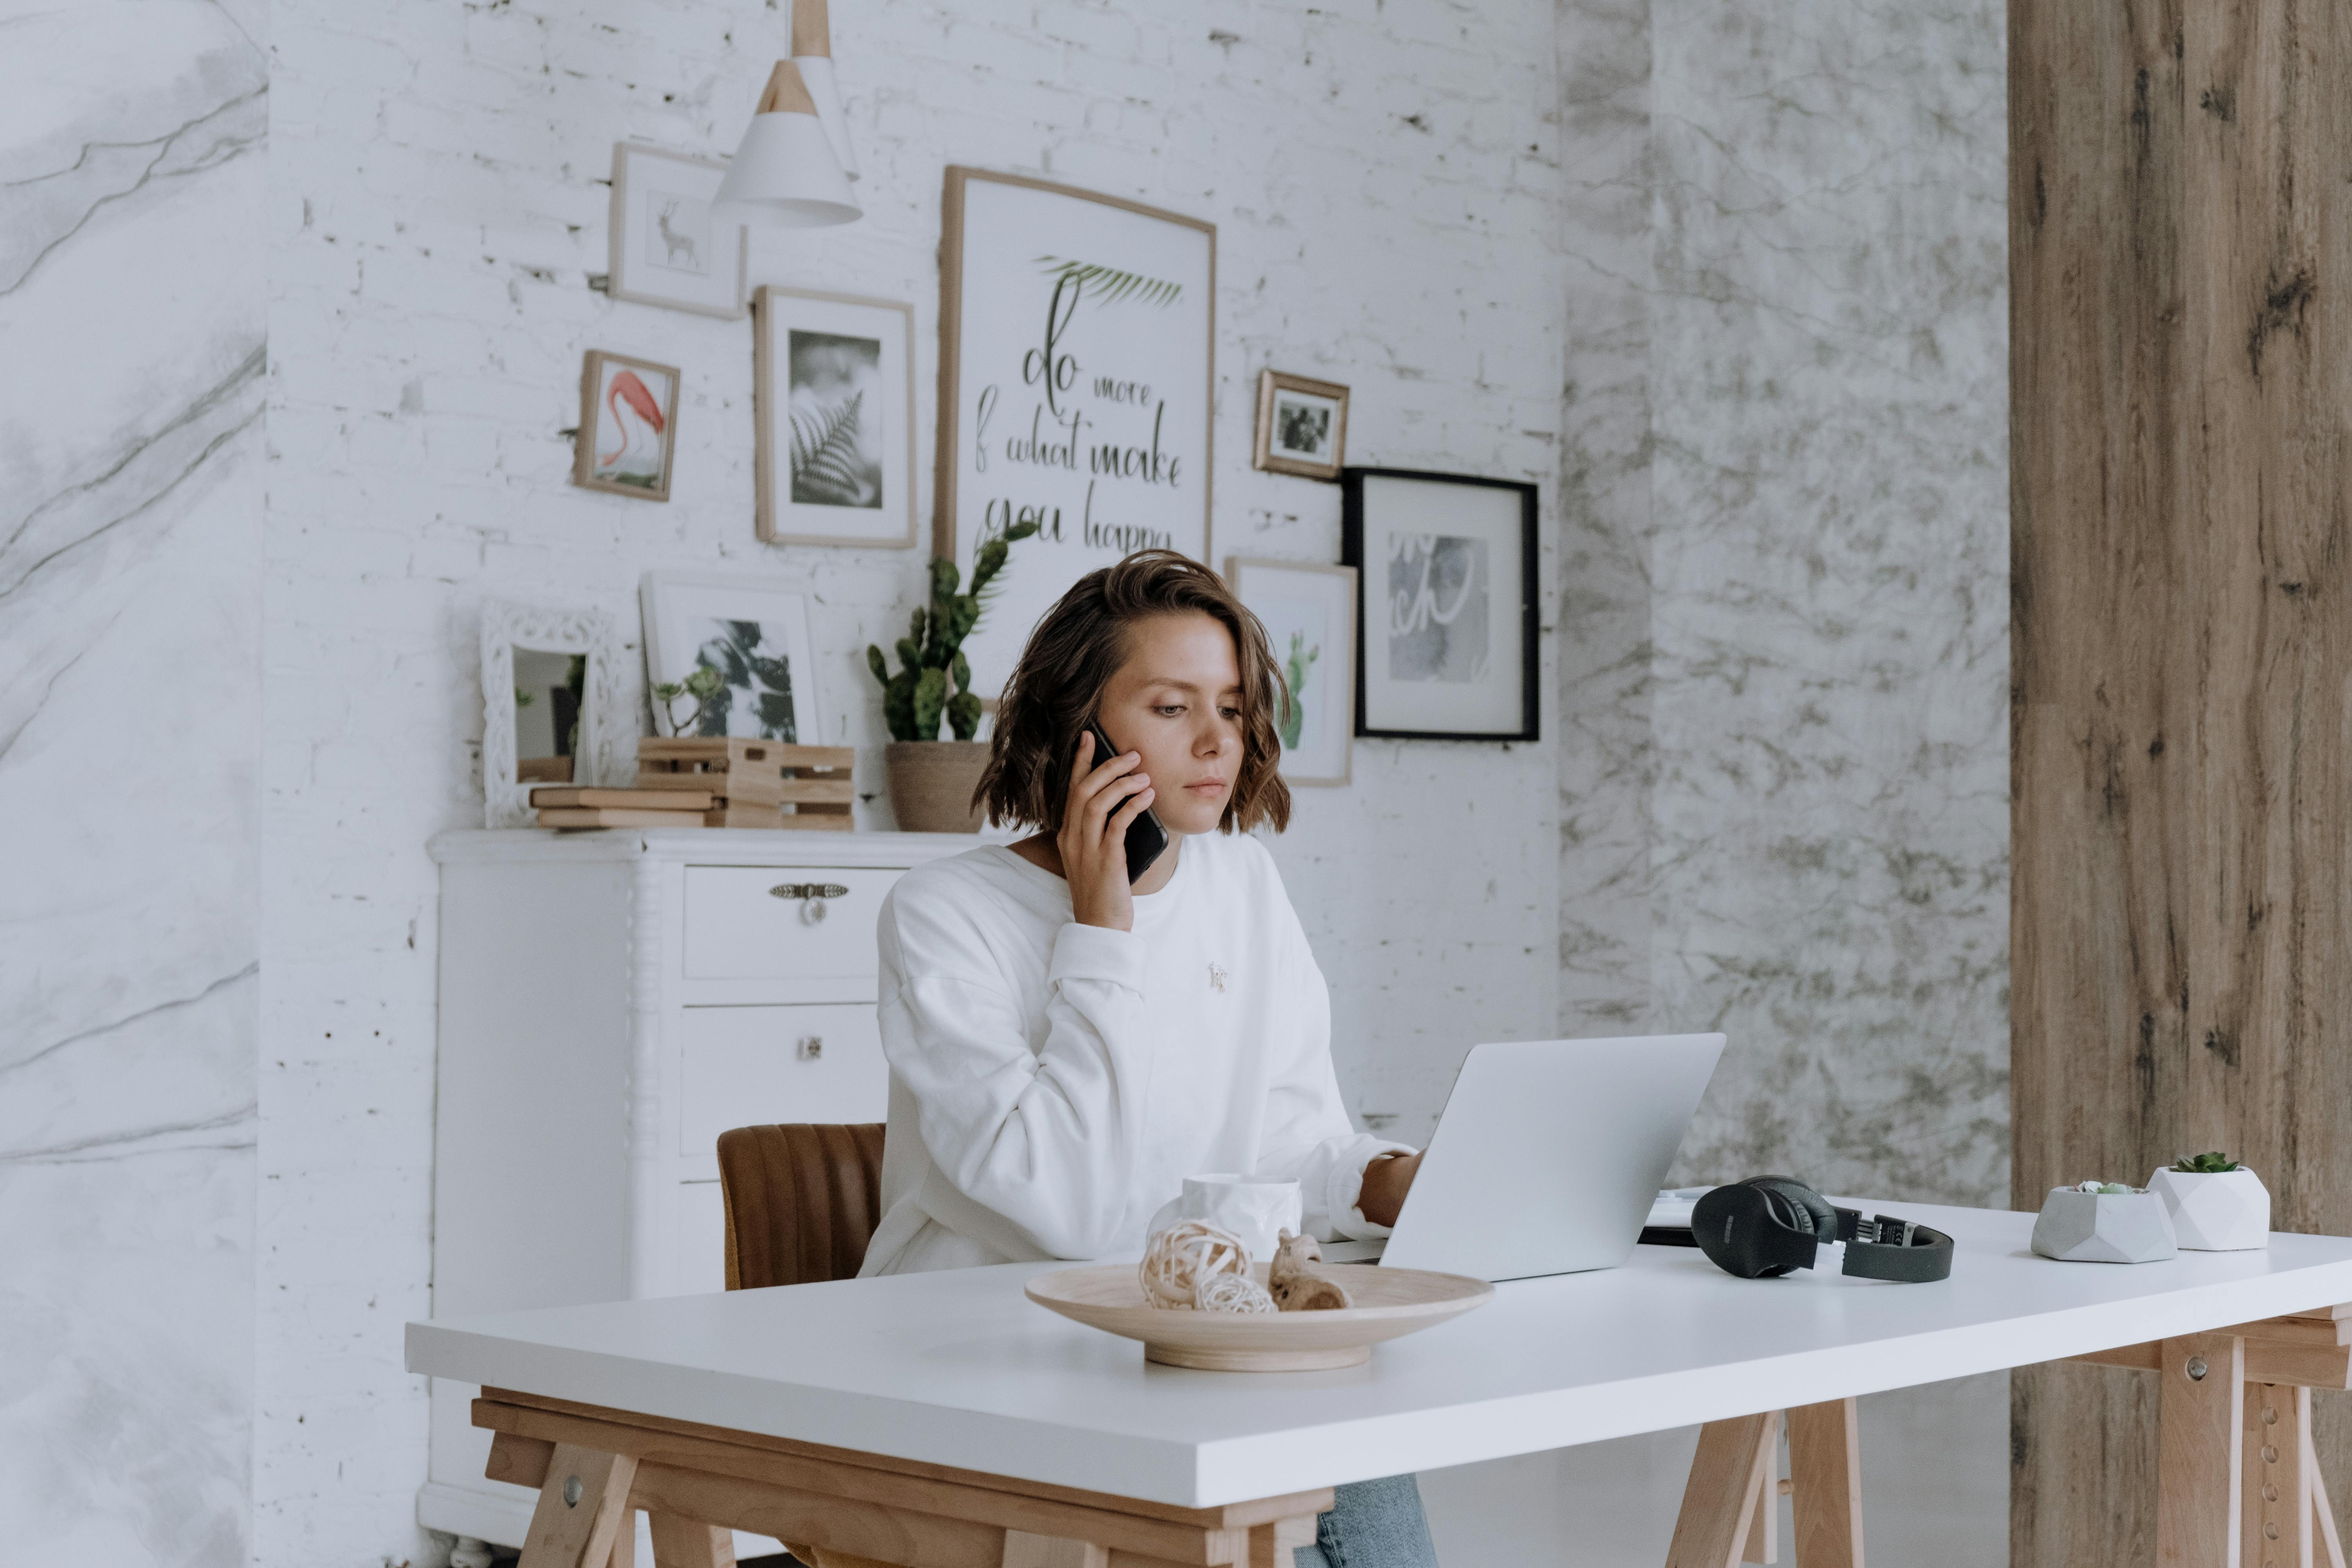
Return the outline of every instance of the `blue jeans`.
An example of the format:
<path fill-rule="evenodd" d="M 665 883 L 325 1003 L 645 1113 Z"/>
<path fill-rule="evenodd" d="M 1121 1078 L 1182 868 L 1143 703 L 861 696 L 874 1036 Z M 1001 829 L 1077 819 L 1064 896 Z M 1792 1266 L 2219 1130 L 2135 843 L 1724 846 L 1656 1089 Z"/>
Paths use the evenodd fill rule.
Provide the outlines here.
<path fill-rule="evenodd" d="M 1294 1552 L 1295 1568 L 1438 1568 L 1414 1477 L 1408 1474 L 1336 1487 L 1334 1509 L 1318 1516 L 1316 1544 Z"/>

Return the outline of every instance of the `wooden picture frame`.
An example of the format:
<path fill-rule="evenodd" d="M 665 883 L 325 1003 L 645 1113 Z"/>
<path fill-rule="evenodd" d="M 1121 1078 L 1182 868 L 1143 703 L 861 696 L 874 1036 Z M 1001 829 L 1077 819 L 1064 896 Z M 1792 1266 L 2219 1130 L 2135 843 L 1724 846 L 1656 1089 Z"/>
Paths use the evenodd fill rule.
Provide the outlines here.
<path fill-rule="evenodd" d="M 1229 557 L 1223 575 L 1234 593 L 1265 626 L 1295 704 L 1288 714 L 1277 716 L 1276 728 L 1284 745 L 1280 776 L 1292 785 L 1342 786 L 1349 784 L 1359 624 L 1359 573 L 1355 567 L 1267 558 Z"/>
<path fill-rule="evenodd" d="M 676 441 L 676 414 L 682 373 L 676 367 L 593 349 L 584 355 L 582 383 L 582 419 L 575 439 L 574 483 L 587 489 L 656 501 L 668 500 Z M 644 447 L 648 439 L 657 444 L 654 467 L 646 467 Z M 609 462 L 604 448 L 616 441 Z"/>
<path fill-rule="evenodd" d="M 1355 734 L 1360 737 L 1502 742 L 1539 740 L 1539 639 L 1536 484 L 1531 482 L 1407 469 L 1349 468 L 1342 470 L 1342 562 L 1359 569 L 1360 650 L 1356 674 Z"/>
<path fill-rule="evenodd" d="M 728 220 L 713 209 L 713 200 L 728 168 L 724 162 L 633 142 L 615 143 L 609 213 L 607 294 L 612 299 L 735 320 L 745 313 L 748 273 L 748 227 L 740 220 Z"/>
<path fill-rule="evenodd" d="M 955 562 L 967 580 L 977 544 L 1027 518 L 1041 521 L 1040 533 L 1013 546 L 988 615 L 964 646 L 983 698 L 999 691 L 1036 618 L 1079 576 L 1146 544 L 1163 544 L 1211 563 L 1215 376 L 1215 225 L 1206 220 L 1024 176 L 950 165 L 943 191 L 940 380 L 934 500 L 933 553 Z M 1127 470 L 1101 480 L 1096 454 L 1108 447 Z"/>
<path fill-rule="evenodd" d="M 1261 471 L 1336 481 L 1344 467 L 1349 388 L 1343 385 L 1267 369 L 1262 369 L 1258 384 L 1253 465 Z M 1299 450 L 1299 432 L 1288 428 L 1286 422 L 1301 415 L 1321 416 L 1322 427 L 1311 432 L 1315 438 L 1311 452 Z M 1297 408 L 1288 405 L 1285 395 L 1296 399 Z"/>
<path fill-rule="evenodd" d="M 756 535 L 772 543 L 910 548 L 916 541 L 916 418 L 913 309 L 902 301 L 763 285 L 753 295 Z"/>
<path fill-rule="evenodd" d="M 484 712 L 481 763 L 486 827 L 531 826 L 537 819 L 529 800 L 530 790 L 546 781 L 519 781 L 514 653 L 519 649 L 586 657 L 572 784 L 623 787 L 635 777 L 633 752 L 637 729 L 621 697 L 619 665 L 621 645 L 614 618 L 599 609 L 561 609 L 494 599 L 484 603 L 480 611 L 479 652 Z"/>

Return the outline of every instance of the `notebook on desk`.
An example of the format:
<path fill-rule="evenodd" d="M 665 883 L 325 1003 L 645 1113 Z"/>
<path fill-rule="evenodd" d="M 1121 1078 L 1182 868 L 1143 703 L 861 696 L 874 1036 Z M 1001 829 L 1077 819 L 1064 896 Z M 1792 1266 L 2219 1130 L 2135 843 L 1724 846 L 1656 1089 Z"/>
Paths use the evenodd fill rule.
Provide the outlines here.
<path fill-rule="evenodd" d="M 1372 1263 L 1468 1275 L 1491 1281 L 1616 1267 L 1629 1256 L 1663 1195 L 1660 1188 L 1725 1046 L 1722 1034 L 1482 1044 L 1474 1047 L 1463 1065 L 1392 1233 L 1384 1241 L 1325 1243 L 1322 1257 L 1330 1263 Z"/>

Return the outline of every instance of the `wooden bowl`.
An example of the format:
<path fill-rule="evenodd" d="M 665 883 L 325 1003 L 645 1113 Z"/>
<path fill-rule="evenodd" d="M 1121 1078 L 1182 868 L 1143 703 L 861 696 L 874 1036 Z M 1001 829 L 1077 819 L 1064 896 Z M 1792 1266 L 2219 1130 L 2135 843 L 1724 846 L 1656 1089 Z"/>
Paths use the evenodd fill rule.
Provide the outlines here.
<path fill-rule="evenodd" d="M 1446 1273 L 1372 1266 L 1316 1270 L 1345 1287 L 1356 1306 L 1344 1310 L 1234 1316 L 1147 1305 L 1134 1264 L 1113 1264 L 1065 1269 L 1035 1277 L 1026 1286 L 1027 1298 L 1048 1310 L 1105 1331 L 1142 1342 L 1148 1362 L 1219 1371 L 1270 1372 L 1342 1368 L 1366 1362 L 1373 1343 L 1415 1332 L 1486 1304 L 1495 1292 L 1485 1281 Z M 1260 1284 L 1266 1280 L 1266 1265 L 1251 1268 Z"/>

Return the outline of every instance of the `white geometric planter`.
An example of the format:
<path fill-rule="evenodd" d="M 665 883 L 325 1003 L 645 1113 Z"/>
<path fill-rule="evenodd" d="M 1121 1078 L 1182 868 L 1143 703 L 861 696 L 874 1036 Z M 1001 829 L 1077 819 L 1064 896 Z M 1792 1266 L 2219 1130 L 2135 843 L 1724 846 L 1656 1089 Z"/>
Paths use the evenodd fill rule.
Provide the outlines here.
<path fill-rule="evenodd" d="M 2052 1188 L 2036 1221 L 2030 1244 L 2035 1253 L 2058 1260 L 2130 1264 L 2168 1259 L 2176 1257 L 2175 1229 L 2164 1202 L 2150 1193 L 2096 1194 L 2072 1188 Z"/>
<path fill-rule="evenodd" d="M 2195 1173 L 2167 1169 L 2157 1170 L 2148 1182 L 2149 1193 L 2160 1198 L 2170 1215 L 2179 1246 L 2183 1249 L 2225 1251 L 2266 1248 L 2270 1220 L 2270 1195 L 2253 1171 L 2242 1168 L 2232 1172 Z"/>

